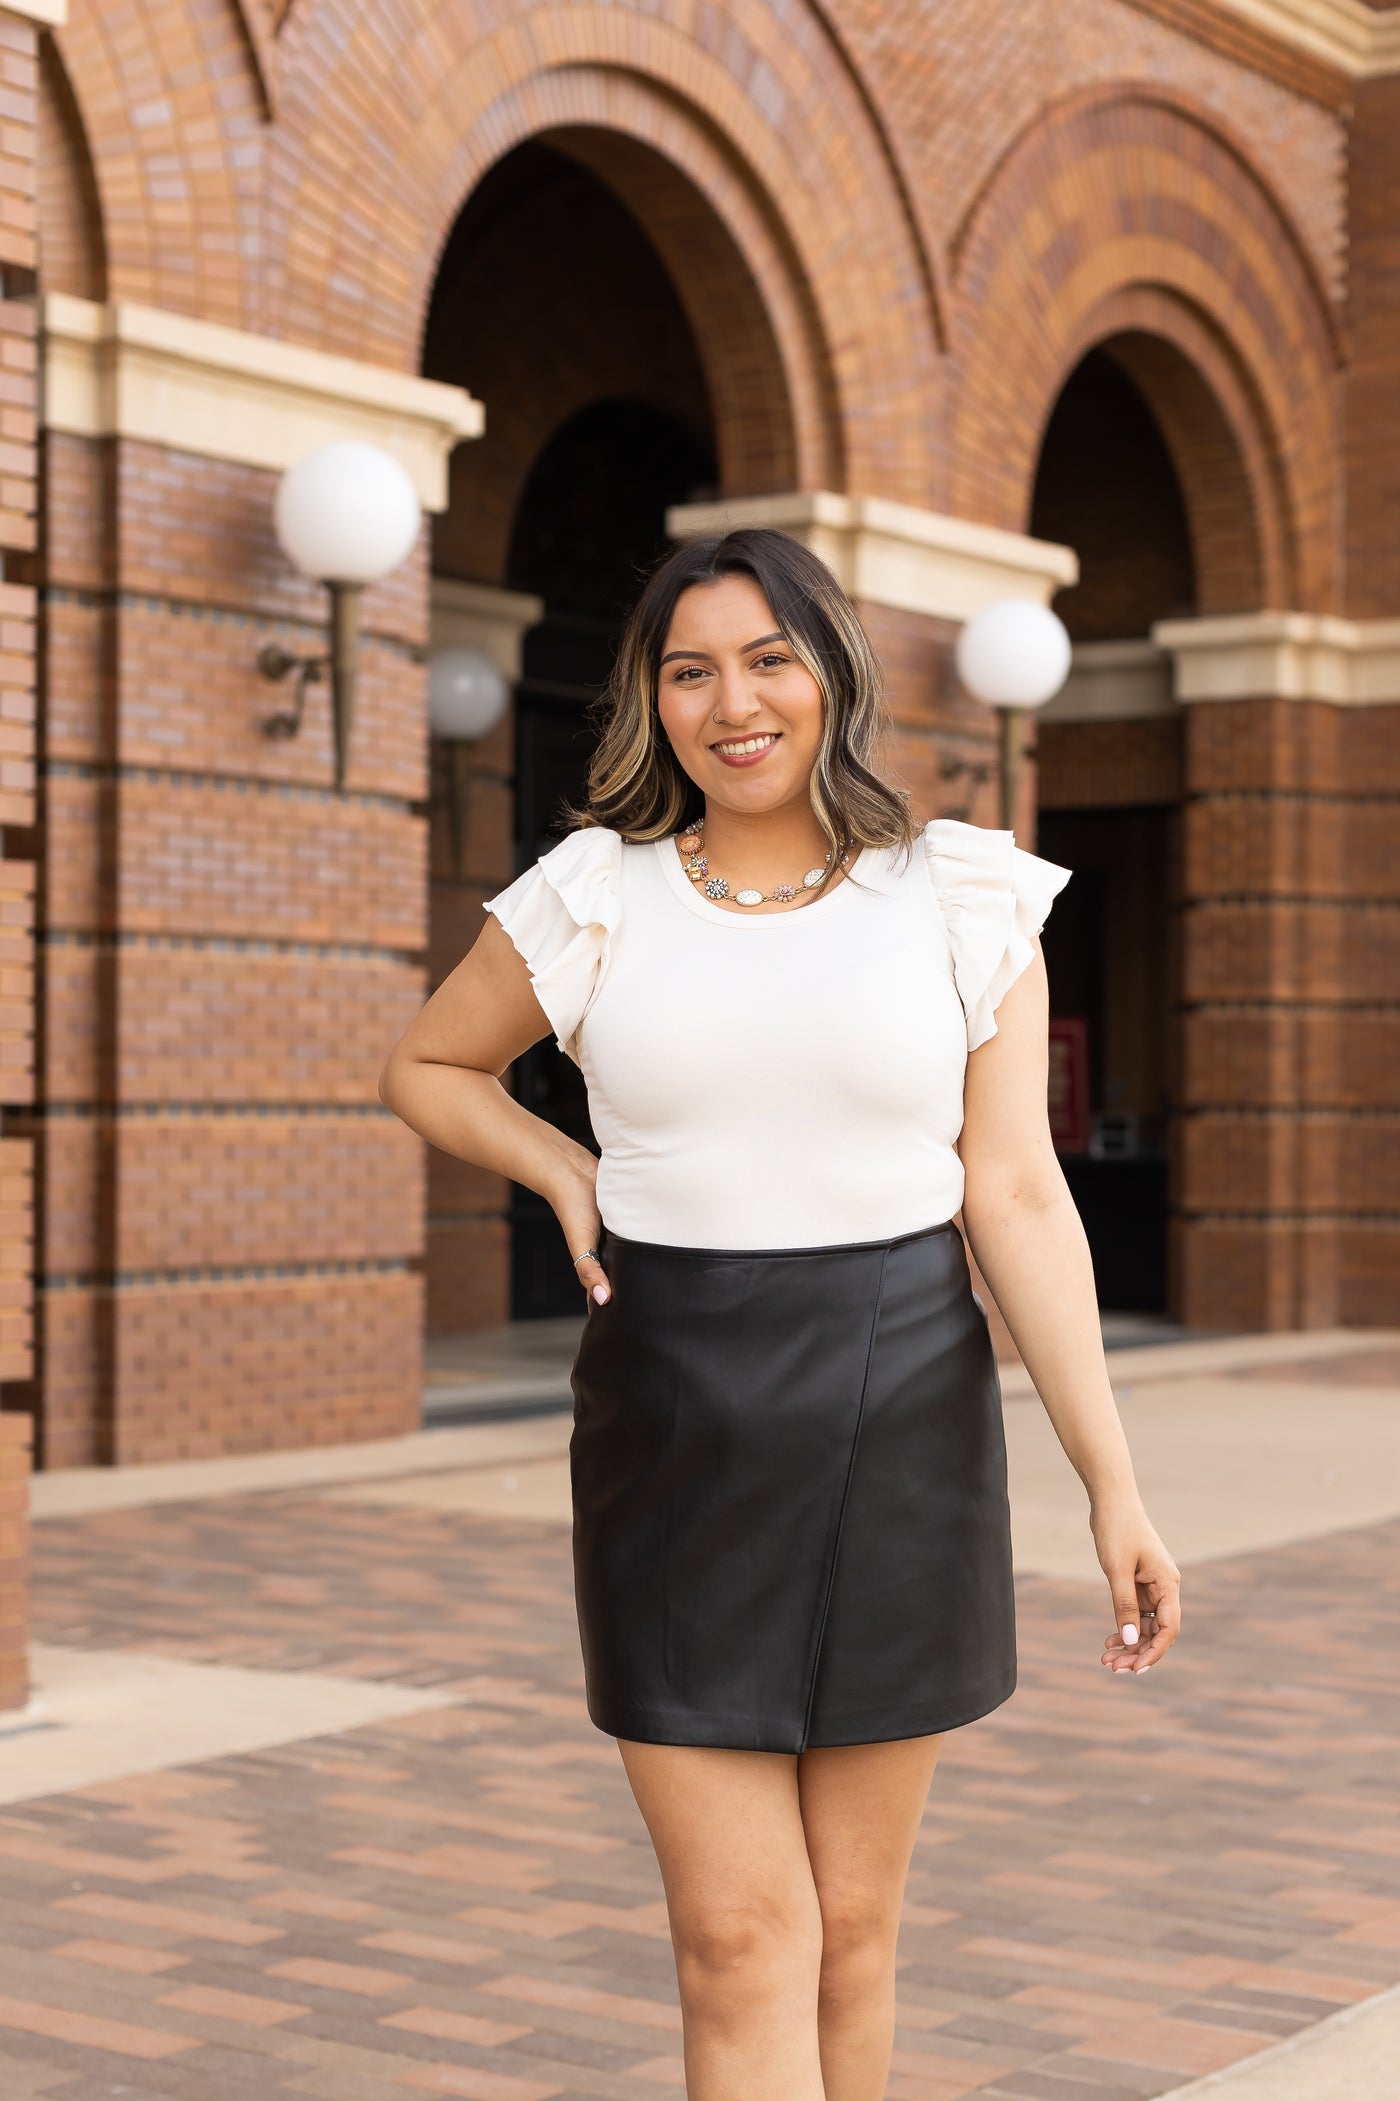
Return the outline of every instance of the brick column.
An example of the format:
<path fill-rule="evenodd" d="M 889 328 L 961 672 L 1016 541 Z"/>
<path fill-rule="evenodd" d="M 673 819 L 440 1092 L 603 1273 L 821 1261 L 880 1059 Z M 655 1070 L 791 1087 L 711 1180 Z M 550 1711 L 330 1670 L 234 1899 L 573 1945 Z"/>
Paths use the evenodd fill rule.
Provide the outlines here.
<path fill-rule="evenodd" d="M 1160 625 L 1155 636 L 1176 655 L 1178 695 L 1187 702 L 1183 950 L 1183 1061 L 1177 1129 L 1175 1249 L 1182 1320 L 1200 1328 L 1276 1329 L 1393 1322 L 1400 1314 L 1400 891 L 1393 845 L 1400 813 L 1400 709 L 1377 699 L 1392 683 L 1400 696 L 1400 623 L 1350 623 L 1294 614 Z"/>
<path fill-rule="evenodd" d="M 24 1706 L 28 1696 L 27 1647 L 28 1643 L 29 1527 L 28 1510 L 31 1422 L 27 1415 L 0 1414 L 0 1711 Z"/>
<path fill-rule="evenodd" d="M 432 830 L 430 852 L 429 981 L 434 990 L 461 960 L 481 931 L 483 902 L 514 877 L 514 710 L 490 735 L 461 753 L 441 738 L 432 739 Z M 430 1147 L 427 1166 L 426 1307 L 428 1335 L 456 1335 L 502 1325 L 511 1318 L 509 1188 L 507 1180 Z M 447 577 L 432 579 L 431 628 L 432 648 L 472 647 L 488 655 L 514 684 L 520 677 L 524 633 L 544 616 L 543 600 L 527 594 Z M 456 796 L 466 790 L 460 866 L 452 818 Z"/>
<path fill-rule="evenodd" d="M 6 1407 L 26 1409 L 32 1402 L 33 1342 L 33 1140 L 26 1113 L 34 1093 L 34 992 L 36 595 L 31 574 L 36 535 L 37 427 L 35 155 L 37 115 L 37 31 L 28 6 L 0 7 L 0 71 L 4 116 L 0 140 L 0 829 L 0 1231 L 0 1387 Z M 12 1671 L 13 1568 L 0 1547 L 0 1704 L 5 1704 L 7 1671 Z M 18 1425 L 0 1419 L 0 1537 L 15 1521 L 4 1514 L 4 1497 L 19 1494 L 4 1470 L 18 1468 Z M 33 10 L 52 21 L 55 9 Z"/>
<path fill-rule="evenodd" d="M 423 1148 L 375 1099 L 376 1072 L 423 996 L 426 941 L 426 539 L 401 570 L 363 596 L 360 688 L 346 794 L 334 791 L 326 683 L 311 687 L 301 735 L 277 742 L 261 726 L 289 697 L 258 674 L 263 643 L 312 654 L 327 644 L 326 593 L 292 573 L 276 546 L 271 517 L 280 467 L 335 434 L 391 443 L 414 473 L 427 505 L 446 498 L 446 450 L 480 418 L 461 392 L 143 309 L 46 301 L 45 694 L 44 1457 L 48 1465 L 154 1460 L 387 1435 L 417 1426 L 421 1399 Z M 90 384 L 99 356 L 125 370 L 129 384 L 108 391 Z"/>

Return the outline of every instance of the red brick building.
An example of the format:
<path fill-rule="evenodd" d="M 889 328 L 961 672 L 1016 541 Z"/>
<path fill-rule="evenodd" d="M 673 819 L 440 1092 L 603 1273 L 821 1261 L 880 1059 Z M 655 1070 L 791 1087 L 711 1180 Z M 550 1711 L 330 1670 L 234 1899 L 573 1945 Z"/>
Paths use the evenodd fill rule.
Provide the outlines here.
<path fill-rule="evenodd" d="M 587 751 L 586 708 L 638 563 L 712 515 L 773 520 L 818 544 L 860 598 L 889 672 L 902 771 L 922 809 L 996 821 L 995 724 L 951 676 L 956 624 L 993 596 L 1053 594 L 1077 644 L 1071 684 L 1037 727 L 1017 828 L 1080 871 L 1048 938 L 1059 1015 L 1083 1028 L 1093 1137 L 1069 1159 L 1112 1303 L 1161 1307 L 1199 1328 L 1395 1321 L 1400 1211 L 1400 6 L 1345 0 L 627 0 L 0 0 L 0 754 L 5 1408 L 30 1415 L 48 1467 L 387 1433 L 417 1420 L 421 1340 L 552 1307 L 559 1267 L 547 1224 L 491 1179 L 422 1153 L 373 1095 L 383 1049 L 476 931 L 481 899 L 540 847 Z M 325 595 L 290 572 L 271 531 L 278 474 L 333 435 L 370 436 L 404 460 L 432 517 L 415 558 L 364 600 L 361 693 L 346 793 L 335 792 L 324 685 L 295 740 L 269 739 L 262 645 L 319 646 Z M 513 718 L 465 757 L 429 747 L 424 654 L 453 639 L 486 649 L 517 681 Z M 561 1059 L 534 1052 L 518 1082 L 551 1115 L 581 1113 Z"/>

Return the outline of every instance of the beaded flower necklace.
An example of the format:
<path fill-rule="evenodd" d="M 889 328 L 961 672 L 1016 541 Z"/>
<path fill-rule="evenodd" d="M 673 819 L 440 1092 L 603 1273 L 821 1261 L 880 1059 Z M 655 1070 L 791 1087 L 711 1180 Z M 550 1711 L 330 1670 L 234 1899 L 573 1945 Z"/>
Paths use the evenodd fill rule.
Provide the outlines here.
<path fill-rule="evenodd" d="M 703 885 L 704 895 L 716 901 L 728 899 L 743 907 L 754 907 L 766 902 L 791 903 L 798 894 L 798 885 L 779 883 L 772 892 L 765 893 L 753 888 L 744 888 L 732 893 L 727 879 L 710 873 L 709 861 L 703 850 L 704 817 L 686 827 L 676 842 L 685 857 L 684 871 L 694 884 Z M 801 889 L 814 892 L 827 882 L 832 871 L 833 854 L 829 849 L 822 865 L 811 868 L 801 878 Z M 852 843 L 848 841 L 841 850 L 840 865 L 844 867 Z"/>

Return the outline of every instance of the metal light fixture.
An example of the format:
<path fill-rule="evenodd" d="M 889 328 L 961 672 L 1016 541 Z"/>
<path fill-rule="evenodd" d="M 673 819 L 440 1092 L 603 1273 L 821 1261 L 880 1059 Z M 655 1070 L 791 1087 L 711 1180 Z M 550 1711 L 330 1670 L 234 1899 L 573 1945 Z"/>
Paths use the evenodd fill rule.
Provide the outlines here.
<path fill-rule="evenodd" d="M 977 699 L 998 709 L 1000 720 L 1000 814 L 1002 829 L 1013 829 L 1021 755 L 1021 716 L 1047 704 L 1063 685 L 1070 669 L 1072 651 L 1068 631 L 1053 610 L 1032 600 L 1006 599 L 993 603 L 969 620 L 960 632 L 955 649 L 956 667 L 963 686 Z"/>
<path fill-rule="evenodd" d="M 429 720 L 432 733 L 449 743 L 452 775 L 452 837 L 454 870 L 459 877 L 465 873 L 465 854 L 472 745 L 490 734 L 503 719 L 510 702 L 511 684 L 502 668 L 483 651 L 466 645 L 441 649 L 431 659 L 429 673 Z"/>
<path fill-rule="evenodd" d="M 295 569 L 326 586 L 330 596 L 329 650 L 323 655 L 298 655 L 272 643 L 261 650 L 257 663 L 262 677 L 277 683 L 295 672 L 297 680 L 293 705 L 266 718 L 262 726 L 268 736 L 291 739 L 301 730 L 308 688 L 329 675 L 335 747 L 335 786 L 344 790 L 354 715 L 358 663 L 359 601 L 363 588 L 396 570 L 415 546 L 421 523 L 421 506 L 411 478 L 395 458 L 377 446 L 347 439 L 319 447 L 286 472 L 277 492 L 273 522 L 281 548 Z"/>

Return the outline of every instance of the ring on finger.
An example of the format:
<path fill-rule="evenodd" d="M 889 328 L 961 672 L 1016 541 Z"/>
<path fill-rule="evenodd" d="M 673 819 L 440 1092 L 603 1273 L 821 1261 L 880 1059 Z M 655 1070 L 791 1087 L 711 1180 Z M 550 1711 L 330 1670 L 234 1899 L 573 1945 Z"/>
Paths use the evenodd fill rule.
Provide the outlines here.
<path fill-rule="evenodd" d="M 589 1246 L 573 1259 L 573 1266 L 577 1266 L 587 1260 L 599 1260 L 598 1249 Z"/>

